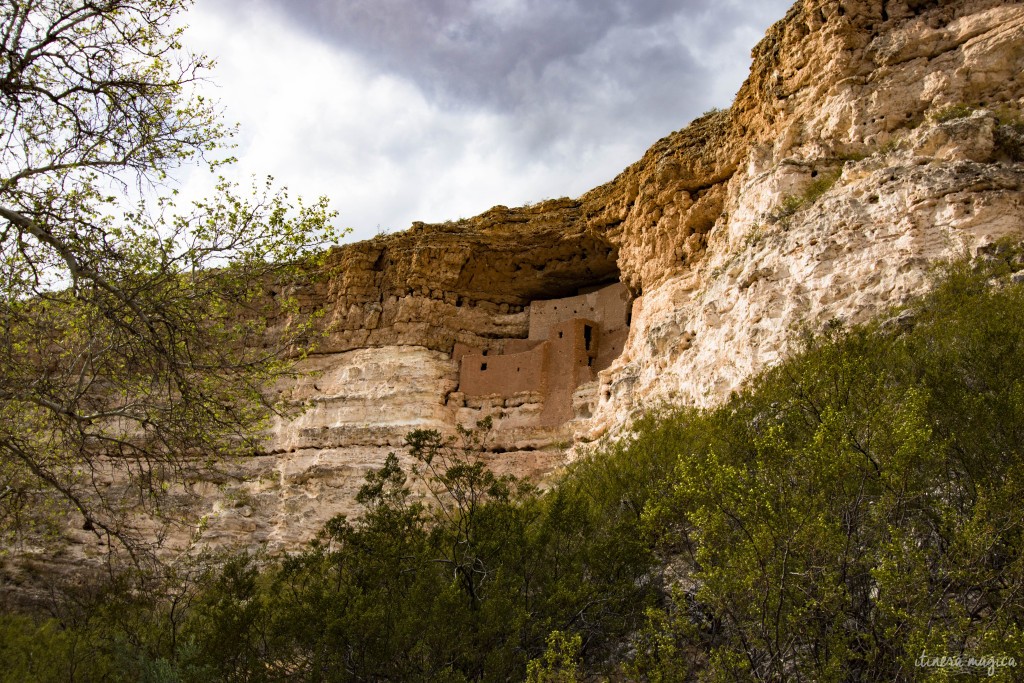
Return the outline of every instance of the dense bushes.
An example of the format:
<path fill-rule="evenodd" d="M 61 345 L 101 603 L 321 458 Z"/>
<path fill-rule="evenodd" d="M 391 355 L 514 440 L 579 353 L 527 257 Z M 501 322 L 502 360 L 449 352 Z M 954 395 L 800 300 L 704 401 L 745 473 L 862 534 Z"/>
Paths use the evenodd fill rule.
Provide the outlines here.
<path fill-rule="evenodd" d="M 185 574 L 161 582 L 161 591 L 114 591 L 68 606 L 58 621 L 6 617 L 0 642 L 0 659 L 13 662 L 0 679 L 428 681 L 524 680 L 574 680 L 585 671 L 651 681 L 732 680 L 870 681 L 954 678 L 935 657 L 1016 658 L 983 660 L 996 679 L 1020 675 L 1024 616 L 1024 289 L 1008 279 L 1019 257 L 1007 247 L 976 264 L 948 268 L 933 294 L 888 321 L 846 331 L 835 325 L 807 341 L 803 353 L 757 378 L 718 410 L 652 413 L 634 424 L 631 437 L 573 465 L 548 493 L 490 473 L 472 457 L 481 431 L 448 443 L 432 432 L 411 433 L 408 445 L 435 497 L 430 506 L 416 502 L 395 457 L 369 477 L 359 497 L 367 512 L 359 520 L 334 519 L 304 553 L 280 559 L 235 557 L 200 579 Z"/>
<path fill-rule="evenodd" d="M 693 578 L 666 612 L 651 613 L 636 671 L 661 680 L 683 679 L 696 667 L 713 680 L 876 681 L 952 676 L 955 671 L 921 666 L 938 656 L 1013 657 L 1022 665 L 1021 634 L 1024 615 L 1024 293 L 1019 285 L 990 287 L 990 279 L 1006 276 L 1012 253 L 977 266 L 952 267 L 940 287 L 914 310 L 888 322 L 842 333 L 834 329 L 810 342 L 805 353 L 760 377 L 724 407 L 708 415 L 682 414 L 675 420 L 691 426 L 681 443 L 672 496 L 647 508 L 647 522 L 669 550 L 688 559 Z M 701 653 L 686 663 L 668 655 L 680 652 Z M 1021 672 L 1006 666 L 993 671 L 1010 679 Z"/>
<path fill-rule="evenodd" d="M 548 495 L 514 479 L 496 477 L 473 457 L 489 425 L 483 423 L 477 432 L 461 434 L 458 442 L 442 440 L 434 431 L 410 433 L 407 442 L 434 497 L 430 506 L 411 496 L 397 458 L 389 457 L 383 467 L 370 475 L 358 498 L 366 513 L 358 520 L 335 518 L 303 553 L 274 560 L 237 556 L 187 585 L 203 587 L 188 599 L 187 623 L 178 625 L 175 642 L 166 635 L 171 626 L 163 600 L 128 599 L 114 592 L 77 609 L 78 623 L 45 621 L 30 638 L 10 637 L 4 646 L 25 663 L 12 678 L 69 679 L 72 668 L 99 672 L 113 680 L 144 680 L 152 671 L 160 675 L 149 680 L 197 680 L 447 681 L 524 679 L 529 661 L 544 656 L 553 631 L 564 631 L 573 647 L 570 658 L 554 651 L 534 668 L 538 681 L 561 661 L 571 668 L 582 655 L 599 664 L 642 623 L 645 607 L 656 604 L 655 555 L 636 531 L 651 485 L 664 477 L 636 478 L 623 450 L 604 467 L 578 466 Z M 70 633 L 95 643 L 85 650 L 53 650 L 60 663 L 39 667 L 40 653 L 28 651 L 32 642 L 66 639 Z M 7 623 L 11 636 L 27 625 L 21 618 Z M 662 476 L 671 471 L 671 456 L 665 453 Z"/>

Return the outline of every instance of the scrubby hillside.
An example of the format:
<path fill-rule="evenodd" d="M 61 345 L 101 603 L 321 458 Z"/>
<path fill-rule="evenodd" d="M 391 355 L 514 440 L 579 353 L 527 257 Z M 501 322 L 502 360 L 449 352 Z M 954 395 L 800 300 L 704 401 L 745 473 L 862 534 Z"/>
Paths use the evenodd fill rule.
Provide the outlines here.
<path fill-rule="evenodd" d="M 583 196 L 518 208 L 496 207 L 475 218 L 411 229 L 331 251 L 313 277 L 289 286 L 299 305 L 270 328 L 313 322 L 320 336 L 315 352 L 298 362 L 298 378 L 271 389 L 298 410 L 274 421 L 261 453 L 229 463 L 218 479 L 197 477 L 180 496 L 204 523 L 162 537 L 164 567 L 81 584 L 67 596 L 45 591 L 59 562 L 66 579 L 108 558 L 72 513 L 59 549 L 26 547 L 4 566 L 4 582 L 51 609 L 54 618 L 6 616 L 0 641 L 1 680 L 524 680 L 572 680 L 576 675 L 634 680 L 909 680 L 946 675 L 930 656 L 989 656 L 987 672 L 1011 681 L 1022 665 L 1024 357 L 1024 161 L 1024 4 L 1006 1 L 800 0 L 755 49 L 751 74 L 730 110 L 711 112 L 656 143 L 639 162 Z M 594 312 L 571 310 L 586 346 L 558 411 L 545 410 L 546 391 L 468 391 L 461 384 L 463 359 L 537 350 L 530 319 L 616 283 L 625 285 L 623 344 L 591 369 Z"/>
<path fill-rule="evenodd" d="M 281 558 L 234 557 L 217 569 L 180 569 L 166 576 L 138 577 L 141 589 L 123 593 L 123 583 L 60 602 L 60 621 L 5 618 L 0 652 L 8 663 L 1 680 L 84 680 L 310 680 L 359 681 L 578 680 L 588 677 L 659 681 L 714 680 L 914 680 L 942 673 L 940 657 L 974 658 L 998 680 L 1014 680 L 1024 662 L 1024 507 L 1024 257 L 1019 249 L 999 244 L 976 262 L 951 265 L 931 295 L 870 324 L 845 330 L 839 322 L 803 340 L 801 353 L 760 375 L 718 408 L 660 410 L 631 425 L 631 435 L 580 460 L 544 495 L 524 482 L 493 475 L 477 457 L 491 425 L 486 422 L 452 442 L 433 431 L 416 430 L 407 436 L 407 450 L 434 499 L 426 507 L 409 495 L 410 475 L 394 456 L 368 475 L 359 493 L 360 517 L 333 519 L 305 552 Z"/>
<path fill-rule="evenodd" d="M 755 49 L 751 75 L 729 110 L 709 114 L 655 144 L 643 158 L 612 181 L 582 196 L 518 208 L 496 207 L 478 217 L 439 225 L 416 224 L 407 231 L 340 248 L 330 255 L 324 277 L 298 288 L 305 315 L 321 312 L 325 337 L 290 396 L 309 410 L 275 426 L 266 455 L 238 466 L 239 481 L 199 490 L 211 545 L 293 548 L 310 538 L 333 514 L 356 511 L 355 496 L 366 472 L 379 466 L 413 428 L 451 433 L 489 416 L 495 424 L 487 448 L 488 465 L 500 472 L 540 479 L 567 463 L 566 447 L 616 432 L 643 408 L 661 400 L 709 407 L 727 398 L 746 378 L 792 353 L 800 328 L 818 329 L 832 319 L 856 324 L 927 290 L 929 262 L 968 255 L 1002 237 L 1024 234 L 1024 118 L 1024 5 L 1003 1 L 908 2 L 800 0 Z M 467 395 L 461 390 L 459 346 L 483 349 L 528 336 L 532 303 L 566 296 L 617 280 L 626 284 L 633 299 L 629 333 L 621 356 L 572 394 L 569 420 L 553 426 L 544 420 L 544 397 L 535 393 Z"/>

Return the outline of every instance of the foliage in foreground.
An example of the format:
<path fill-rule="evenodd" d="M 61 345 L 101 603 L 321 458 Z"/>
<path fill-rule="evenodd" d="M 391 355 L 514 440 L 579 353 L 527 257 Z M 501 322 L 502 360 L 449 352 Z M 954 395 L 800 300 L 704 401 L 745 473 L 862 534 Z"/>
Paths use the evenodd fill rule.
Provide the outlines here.
<path fill-rule="evenodd" d="M 289 371 L 283 355 L 308 348 L 308 325 L 284 325 L 298 304 L 283 286 L 313 262 L 308 253 L 335 238 L 326 199 L 303 205 L 269 183 L 248 196 L 223 180 L 208 199 L 177 207 L 168 175 L 184 165 L 219 169 L 232 132 L 220 122 L 219 108 L 195 89 L 212 62 L 183 48 L 181 16 L 192 0 L 7 0 L 0 11 L 0 459 L 0 557 L 14 546 L 40 547 L 73 519 L 113 553 L 126 553 L 141 565 L 160 542 L 164 525 L 188 523 L 188 504 L 180 505 L 181 488 L 218 463 L 260 449 L 262 427 L 276 408 L 262 389 Z"/>
<path fill-rule="evenodd" d="M 64 607 L 59 619 L 4 618 L 0 643 L 5 680 L 508 680 L 569 681 L 617 673 L 631 680 L 811 681 L 956 680 L 963 672 L 937 666 L 937 657 L 978 657 L 995 680 L 1013 680 L 1024 664 L 1020 639 L 1024 616 L 1024 465 L 1024 288 L 1006 277 L 1022 265 L 1013 251 L 1000 251 L 981 264 L 952 266 L 934 293 L 892 321 L 844 332 L 835 327 L 808 341 L 804 353 L 755 379 L 747 389 L 714 411 L 683 410 L 647 417 L 635 424 L 633 437 L 579 463 L 547 494 L 489 472 L 474 459 L 474 435 L 455 445 L 428 431 L 410 434 L 409 446 L 436 498 L 430 506 L 417 502 L 395 457 L 370 476 L 359 498 L 367 510 L 360 520 L 335 519 L 305 553 L 268 562 L 236 557 L 199 581 L 186 577 L 161 583 L 178 589 L 106 592 Z M 672 589 L 662 588 L 661 574 L 672 578 Z"/>
<path fill-rule="evenodd" d="M 758 378 L 746 391 L 712 414 L 678 416 L 691 425 L 680 448 L 672 495 L 645 510 L 645 523 L 672 552 L 685 558 L 693 573 L 667 610 L 652 611 L 633 672 L 653 680 L 743 680 L 946 680 L 963 672 L 928 664 L 943 656 L 984 659 L 995 679 L 1014 680 L 1024 665 L 1024 534 L 1024 292 L 1020 285 L 990 285 L 1023 264 L 1011 250 L 1001 248 L 982 265 L 952 267 L 940 287 L 919 306 L 889 322 L 843 333 L 834 329 L 809 343 L 806 352 Z"/>
<path fill-rule="evenodd" d="M 8 633 L 0 639 L 0 656 L 21 664 L 11 669 L 10 678 L 65 678 L 74 667 L 81 679 L 140 680 L 161 671 L 154 680 L 337 680 L 454 681 L 523 679 L 529 660 L 543 656 L 550 641 L 556 648 L 532 669 L 537 680 L 568 680 L 581 654 L 605 653 L 642 624 L 644 608 L 655 604 L 651 547 L 636 534 L 643 506 L 662 477 L 634 478 L 623 460 L 607 468 L 580 468 L 548 495 L 509 477 L 497 477 L 473 457 L 486 430 L 462 434 L 457 444 L 429 431 L 412 432 L 407 441 L 434 500 L 427 506 L 410 494 L 406 476 L 394 455 L 369 476 L 358 497 L 366 512 L 359 520 L 333 519 L 305 552 L 271 562 L 237 556 L 204 576 L 169 577 L 178 612 L 175 616 L 155 591 L 108 591 L 85 598 L 61 615 L 66 629 L 47 619 L 28 639 L 16 636 L 27 624 L 22 618 L 7 622 Z M 564 640 L 549 638 L 553 630 L 566 633 Z M 34 649 L 51 637 L 53 648 Z M 669 474 L 671 458 L 665 457 L 663 475 Z"/>

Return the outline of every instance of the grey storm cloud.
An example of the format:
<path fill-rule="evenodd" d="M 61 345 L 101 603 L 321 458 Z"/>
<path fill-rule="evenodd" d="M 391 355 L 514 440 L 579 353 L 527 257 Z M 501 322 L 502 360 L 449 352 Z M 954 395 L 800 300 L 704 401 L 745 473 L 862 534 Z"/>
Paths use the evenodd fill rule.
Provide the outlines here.
<path fill-rule="evenodd" d="M 551 128 L 548 113 L 566 112 L 566 108 L 593 107 L 589 115 L 615 119 L 627 108 L 640 125 L 709 98 L 717 69 L 701 55 L 746 27 L 759 32 L 785 12 L 790 0 L 768 0 L 754 3 L 741 0 L 258 0 L 300 29 L 325 42 L 359 55 L 380 69 L 412 80 L 433 100 L 450 107 L 480 107 L 528 117 L 523 123 Z M 221 4 L 236 4 L 241 12 L 252 0 L 211 0 Z M 558 131 L 533 131 L 538 140 L 548 139 Z M 603 103 L 612 110 L 600 112 Z"/>
<path fill-rule="evenodd" d="M 229 64 L 232 82 L 221 91 L 230 113 L 243 119 L 244 159 L 257 160 L 279 177 L 292 177 L 331 193 L 355 226 L 402 225 L 412 220 L 437 220 L 479 212 L 496 203 L 508 204 L 582 192 L 613 177 L 655 141 L 712 107 L 727 105 L 748 71 L 750 50 L 771 23 L 783 17 L 792 0 L 346 0 L 197 0 L 196 22 L 204 22 L 204 49 Z"/>
<path fill-rule="evenodd" d="M 343 0 L 339 2 L 306 2 L 289 5 L 288 16 L 327 41 L 339 43 L 379 62 L 390 70 L 405 74 L 436 95 L 506 107 L 520 106 L 525 90 L 542 82 L 553 65 L 578 65 L 595 47 L 626 48 L 621 56 L 627 60 L 640 56 L 645 46 L 616 46 L 614 34 L 617 29 L 657 26 L 680 11 L 678 4 L 657 1 L 627 2 L 612 0 L 564 1 L 540 0 L 477 1 L 469 0 Z"/>

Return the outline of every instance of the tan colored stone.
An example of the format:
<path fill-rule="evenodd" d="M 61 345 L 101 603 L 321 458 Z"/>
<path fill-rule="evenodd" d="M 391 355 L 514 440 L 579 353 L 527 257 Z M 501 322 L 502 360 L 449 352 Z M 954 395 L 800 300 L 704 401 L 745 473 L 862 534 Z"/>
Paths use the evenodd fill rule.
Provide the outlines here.
<path fill-rule="evenodd" d="M 285 546 L 314 532 L 330 511 L 358 514 L 351 501 L 364 473 L 401 445 L 408 429 L 470 427 L 486 415 L 495 420 L 489 462 L 503 471 L 539 477 L 564 461 L 555 444 L 615 431 L 639 411 L 666 400 L 710 406 L 740 386 L 747 377 L 792 352 L 795 329 L 836 320 L 862 322 L 928 287 L 927 263 L 971 252 L 1002 235 L 1020 235 L 1024 226 L 1024 168 L 1013 160 L 995 114 L 983 112 L 939 123 L 932 117 L 949 105 L 968 104 L 1019 113 L 1024 86 L 1024 7 L 1017 3 L 974 1 L 923 3 L 850 1 L 807 0 L 797 3 L 756 48 L 750 77 L 730 111 L 712 113 L 663 139 L 615 179 L 576 200 L 561 199 L 521 209 L 498 207 L 467 221 L 437 225 L 415 224 L 409 231 L 338 249 L 331 256 L 326 274 L 303 288 L 308 299 L 328 312 L 324 354 L 304 363 L 310 374 L 295 389 L 295 399 L 314 402 L 305 415 L 275 428 L 278 511 L 253 508 L 274 529 L 267 537 Z M 498 340 L 528 337 L 530 317 L 523 309 L 535 300 L 562 297 L 619 275 L 637 296 L 623 354 L 572 393 L 572 419 L 561 427 L 537 428 L 545 404 L 540 394 L 469 396 L 458 390 L 458 363 L 468 349 L 491 349 L 494 354 L 526 352 L 531 346 Z M 830 174 L 840 174 L 832 187 L 782 220 L 770 220 L 784 202 Z"/>
<path fill-rule="evenodd" d="M 449 434 L 489 416 L 495 422 L 485 458 L 500 471 L 541 478 L 566 462 L 560 446 L 616 432 L 640 411 L 666 401 L 713 406 L 752 375 L 792 353 L 797 330 L 837 319 L 851 324 L 866 320 L 928 289 L 928 264 L 970 253 L 1003 236 L 1024 236 L 1024 169 L 1019 128 L 1024 89 L 1024 4 L 993 0 L 800 0 L 754 50 L 751 73 L 730 110 L 710 113 L 662 139 L 618 177 L 576 199 L 559 199 L 520 209 L 498 206 L 470 220 L 434 225 L 415 223 L 409 230 L 332 250 L 325 268 L 296 289 L 306 312 L 321 311 L 324 339 L 317 354 L 299 363 L 303 378 L 280 393 L 309 408 L 296 418 L 277 422 L 269 435 L 269 454 L 238 465 L 237 480 L 195 484 L 193 505 L 208 513 L 207 544 L 295 549 L 335 514 L 359 515 L 354 499 L 364 475 L 394 450 L 410 465 L 402 447 L 407 431 L 425 427 Z M 571 391 L 571 413 L 564 424 L 540 426 L 545 404 L 539 392 L 469 396 L 459 388 L 459 362 L 469 349 L 492 349 L 499 354 L 529 351 L 530 303 L 567 296 L 619 277 L 635 297 L 629 334 L 609 366 Z M 69 563 L 101 555 L 89 534 L 69 533 Z M 966 105 L 978 112 L 944 121 L 952 105 Z"/>

